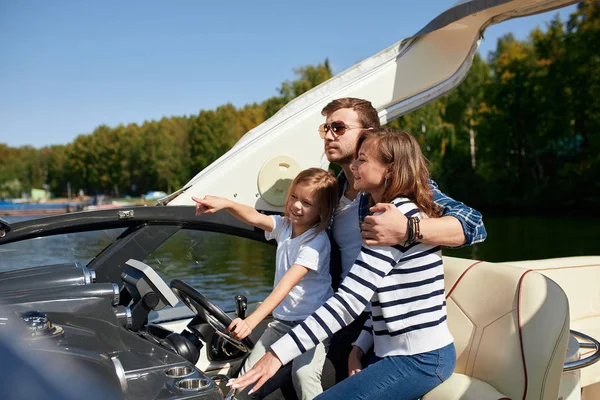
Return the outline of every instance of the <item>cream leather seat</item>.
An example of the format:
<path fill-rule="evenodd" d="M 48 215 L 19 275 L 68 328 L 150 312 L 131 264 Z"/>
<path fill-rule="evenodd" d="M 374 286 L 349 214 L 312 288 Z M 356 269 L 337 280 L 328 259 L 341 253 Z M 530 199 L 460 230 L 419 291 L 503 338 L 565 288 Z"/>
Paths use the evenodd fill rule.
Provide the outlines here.
<path fill-rule="evenodd" d="M 513 266 L 444 257 L 445 279 L 447 302 L 448 323 L 455 340 L 457 363 L 454 374 L 446 381 L 425 396 L 422 400 L 441 400 L 464 399 L 482 400 L 493 399 L 539 399 L 556 400 L 566 351 L 569 332 L 569 308 L 566 295 L 556 283 L 542 274 Z"/>
<path fill-rule="evenodd" d="M 600 288 L 598 284 L 600 280 L 600 256 L 583 256 L 581 257 L 569 257 L 540 260 L 511 262 L 508 264 L 527 269 L 533 269 L 555 281 L 565 292 L 569 300 L 570 312 L 570 328 L 588 335 L 600 341 Z M 581 383 L 583 390 L 582 399 L 600 399 L 600 362 L 580 369 Z M 579 353 L 582 358 L 589 356 L 595 350 L 582 348 Z"/>

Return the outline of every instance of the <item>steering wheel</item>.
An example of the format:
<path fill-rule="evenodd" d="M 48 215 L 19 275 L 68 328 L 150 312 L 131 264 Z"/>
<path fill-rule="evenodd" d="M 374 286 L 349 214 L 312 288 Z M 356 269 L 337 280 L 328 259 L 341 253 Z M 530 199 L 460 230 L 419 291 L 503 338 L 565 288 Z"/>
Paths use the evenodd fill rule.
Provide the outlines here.
<path fill-rule="evenodd" d="M 200 316 L 222 337 L 234 346 L 244 352 L 250 352 L 254 347 L 254 343 L 249 336 L 241 340 L 236 339 L 225 329 L 231 324 L 232 320 L 224 311 L 201 294 L 196 290 L 181 280 L 175 279 L 171 281 L 170 286 L 173 291 L 182 302 L 195 313 Z"/>

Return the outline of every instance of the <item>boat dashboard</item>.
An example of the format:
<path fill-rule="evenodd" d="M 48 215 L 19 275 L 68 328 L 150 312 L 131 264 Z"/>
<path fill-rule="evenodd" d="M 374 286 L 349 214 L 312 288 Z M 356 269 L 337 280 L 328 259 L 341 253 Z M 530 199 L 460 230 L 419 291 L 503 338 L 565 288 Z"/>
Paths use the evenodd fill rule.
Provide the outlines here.
<path fill-rule="evenodd" d="M 85 376 L 93 377 L 104 394 L 102 398 L 204 399 L 208 400 L 230 398 L 235 395 L 222 384 L 229 377 L 221 375 L 210 376 L 196 366 L 202 348 L 206 345 L 210 347 L 209 356 L 216 361 L 242 357 L 254 347 L 251 338 L 238 341 L 230 337 L 225 329 L 231 319 L 227 314 L 183 281 L 174 280 L 168 285 L 150 266 L 131 258 L 122 271 L 119 282 L 109 283 L 96 281 L 95 271 L 73 264 L 43 266 L 0 273 L 0 336 L 25 351 L 27 357 L 35 357 L 38 367 L 53 370 L 55 365 L 65 365 L 63 371 L 73 370 L 82 381 Z M 149 321 L 149 317 L 164 309 L 186 306 L 194 314 L 184 330 L 175 332 Z M 237 305 L 239 313 L 246 307 L 241 296 Z"/>

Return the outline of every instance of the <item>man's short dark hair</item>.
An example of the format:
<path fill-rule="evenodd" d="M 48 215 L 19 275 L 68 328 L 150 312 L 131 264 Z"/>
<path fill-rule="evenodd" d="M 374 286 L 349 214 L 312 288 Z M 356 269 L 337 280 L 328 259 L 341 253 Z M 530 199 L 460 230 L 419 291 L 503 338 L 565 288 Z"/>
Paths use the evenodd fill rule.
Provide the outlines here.
<path fill-rule="evenodd" d="M 356 98 L 340 98 L 332 101 L 323 108 L 321 114 L 326 117 L 338 110 L 343 109 L 351 109 L 355 111 L 363 128 L 380 128 L 380 122 L 377 111 L 369 101 Z"/>

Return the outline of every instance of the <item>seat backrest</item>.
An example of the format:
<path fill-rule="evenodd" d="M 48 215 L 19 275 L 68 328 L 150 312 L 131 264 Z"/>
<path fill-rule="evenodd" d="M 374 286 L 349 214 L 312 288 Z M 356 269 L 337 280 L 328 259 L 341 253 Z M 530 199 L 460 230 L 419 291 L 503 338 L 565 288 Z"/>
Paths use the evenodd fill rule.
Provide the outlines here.
<path fill-rule="evenodd" d="M 457 363 L 455 371 L 486 382 L 513 399 L 556 399 L 566 352 L 569 329 L 569 310 L 567 297 L 559 286 L 550 279 L 539 273 L 508 265 L 488 263 L 448 257 L 444 257 L 445 281 L 447 301 L 448 324 L 455 340 Z"/>
<path fill-rule="evenodd" d="M 570 310 L 570 328 L 591 336 L 596 339 L 600 339 L 600 284 L 600 256 L 577 256 L 538 260 L 508 262 L 508 264 L 527 269 L 532 269 L 550 278 L 562 288 L 568 297 Z M 580 370 L 580 383 L 583 389 L 600 383 L 600 362 Z M 579 353 L 582 358 L 590 356 L 596 349 L 581 348 Z"/>
<path fill-rule="evenodd" d="M 567 295 L 569 300 L 571 321 L 577 321 L 592 317 L 596 317 L 600 316 L 600 287 L 597 282 L 600 282 L 600 256 L 582 256 L 578 257 L 570 257 L 541 260 L 510 262 L 508 264 L 527 269 L 532 269 L 548 277 L 560 285 Z"/>

